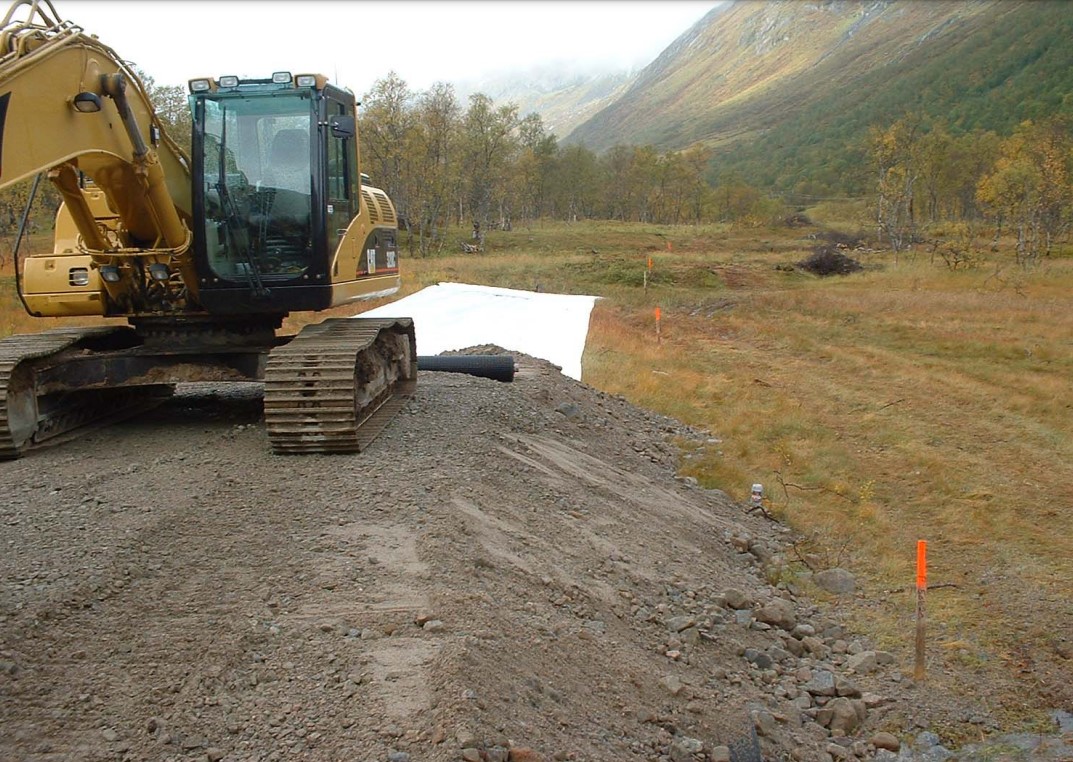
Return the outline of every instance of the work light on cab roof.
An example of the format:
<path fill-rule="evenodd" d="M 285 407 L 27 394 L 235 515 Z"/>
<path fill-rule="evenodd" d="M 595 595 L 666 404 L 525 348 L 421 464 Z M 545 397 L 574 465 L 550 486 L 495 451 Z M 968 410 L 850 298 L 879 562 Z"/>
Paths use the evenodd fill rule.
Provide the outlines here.
<path fill-rule="evenodd" d="M 222 75 L 215 78 L 203 78 L 191 79 L 188 83 L 189 91 L 193 94 L 197 93 L 214 92 L 222 90 L 267 89 L 307 88 L 322 89 L 329 82 L 324 75 L 309 73 L 294 75 L 287 71 L 279 71 L 266 78 L 241 78 L 235 75 Z"/>

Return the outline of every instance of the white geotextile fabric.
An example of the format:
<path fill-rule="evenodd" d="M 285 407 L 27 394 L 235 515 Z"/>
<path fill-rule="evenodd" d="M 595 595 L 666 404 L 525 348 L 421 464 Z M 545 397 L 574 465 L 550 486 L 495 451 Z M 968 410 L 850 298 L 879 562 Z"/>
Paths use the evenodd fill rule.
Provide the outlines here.
<path fill-rule="evenodd" d="M 455 283 L 440 283 L 388 304 L 363 313 L 358 317 L 412 317 L 415 324 L 418 355 L 433 355 L 483 344 L 494 344 L 508 351 L 516 351 L 549 361 L 561 367 L 564 374 L 580 381 L 582 356 L 587 336 L 590 314 L 597 296 L 553 294 Z"/>

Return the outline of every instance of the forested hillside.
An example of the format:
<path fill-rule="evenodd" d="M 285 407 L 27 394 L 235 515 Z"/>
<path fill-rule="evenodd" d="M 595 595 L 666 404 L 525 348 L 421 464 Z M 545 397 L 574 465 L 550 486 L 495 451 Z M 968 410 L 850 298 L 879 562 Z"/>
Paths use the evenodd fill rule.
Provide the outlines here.
<path fill-rule="evenodd" d="M 864 158 L 869 127 L 889 125 L 909 112 L 943 124 L 955 134 L 987 129 L 1007 136 L 1020 121 L 1073 113 L 1073 8 L 1063 0 L 964 0 L 789 3 L 742 0 L 715 10 L 688 31 L 645 70 L 623 96 L 573 132 L 566 140 L 600 151 L 617 144 L 651 144 L 665 151 L 701 144 L 714 150 L 713 171 L 736 174 L 762 188 L 816 195 L 866 192 L 873 181 Z"/>

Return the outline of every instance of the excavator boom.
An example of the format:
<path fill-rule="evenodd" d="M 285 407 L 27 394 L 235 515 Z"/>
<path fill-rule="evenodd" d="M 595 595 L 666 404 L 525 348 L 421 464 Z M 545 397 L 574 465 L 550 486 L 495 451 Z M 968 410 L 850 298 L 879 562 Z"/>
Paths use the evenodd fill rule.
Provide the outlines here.
<path fill-rule="evenodd" d="M 163 128 L 138 77 L 115 51 L 70 22 L 55 20 L 49 0 L 21 0 L 13 5 L 0 25 L 0 188 L 69 163 L 105 192 L 134 239 L 151 243 L 168 232 L 155 227 L 168 215 L 191 219 L 191 184 L 188 158 Z M 160 166 L 154 181 L 162 182 L 168 204 L 148 201 L 137 173 L 146 164 Z M 30 9 L 30 18 L 22 21 L 14 19 L 19 9 Z M 140 140 L 145 149 L 139 158 L 132 140 Z M 138 125 L 133 136 L 126 124 Z M 183 241 L 172 239 L 171 244 L 177 246 Z"/>

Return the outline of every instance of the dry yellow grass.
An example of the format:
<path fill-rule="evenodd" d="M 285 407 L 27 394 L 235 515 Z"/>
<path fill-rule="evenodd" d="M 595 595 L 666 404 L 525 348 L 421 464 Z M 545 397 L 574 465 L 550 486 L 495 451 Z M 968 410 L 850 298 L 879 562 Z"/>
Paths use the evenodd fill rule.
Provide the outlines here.
<path fill-rule="evenodd" d="M 651 330 L 640 331 L 644 310 L 603 305 L 598 311 L 590 340 L 586 381 L 711 430 L 724 441 L 688 457 L 683 471 L 744 501 L 751 482 L 765 483 L 775 512 L 803 532 L 820 534 L 832 552 L 841 551 L 875 599 L 854 614 L 885 645 L 911 660 L 911 604 L 907 596 L 877 593 L 912 585 L 915 540 L 929 540 L 932 584 L 945 586 L 930 597 L 936 643 L 953 638 L 972 644 L 971 650 L 935 648 L 934 680 L 955 689 L 974 690 L 979 680 L 965 680 L 965 667 L 994 684 L 997 708 L 1019 718 L 1058 703 L 1070 679 L 1068 631 L 1073 620 L 1073 540 L 1067 530 L 1073 506 L 1073 351 L 1073 262 L 1054 261 L 1031 273 L 985 267 L 957 274 L 920 259 L 830 281 L 795 278 L 772 272 L 770 255 L 758 252 L 742 272 L 727 270 L 731 307 L 706 314 L 671 309 L 659 347 Z M 711 261 L 740 262 L 741 252 L 715 250 Z M 651 382 L 651 370 L 663 371 L 658 385 Z M 615 357 L 613 365 L 596 360 L 605 354 Z"/>

